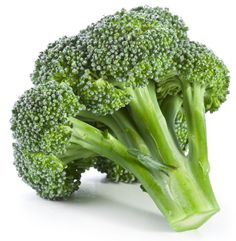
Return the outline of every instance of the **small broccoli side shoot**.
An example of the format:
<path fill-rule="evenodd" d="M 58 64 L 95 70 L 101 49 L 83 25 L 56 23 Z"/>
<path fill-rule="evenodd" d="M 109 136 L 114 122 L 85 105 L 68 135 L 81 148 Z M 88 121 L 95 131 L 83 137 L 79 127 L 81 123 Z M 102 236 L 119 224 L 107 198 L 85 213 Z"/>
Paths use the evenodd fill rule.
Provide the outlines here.
<path fill-rule="evenodd" d="M 15 160 L 15 164 L 19 174 L 25 182 L 29 184 L 41 197 L 49 199 L 66 199 L 75 191 L 79 188 L 81 173 L 92 165 L 95 154 L 86 150 L 80 146 L 74 144 L 70 141 L 72 133 L 71 129 L 72 125 L 67 116 L 75 115 L 84 108 L 79 102 L 79 100 L 73 93 L 70 87 L 63 83 L 59 84 L 53 81 L 29 90 L 18 100 L 13 109 L 11 122 L 13 134 L 18 144 L 14 144 Z"/>
<path fill-rule="evenodd" d="M 113 161 L 108 159 L 101 158 L 97 158 L 94 166 L 97 170 L 101 172 L 106 174 L 106 177 L 108 181 L 116 183 L 120 182 L 129 183 L 137 183 L 138 181 L 134 174 L 129 171 Z"/>
<path fill-rule="evenodd" d="M 81 166 L 79 162 L 73 161 L 67 164 L 54 155 L 52 154 L 46 154 L 38 152 L 39 153 L 30 152 L 22 148 L 17 144 L 13 144 L 14 149 L 15 165 L 19 175 L 23 180 L 25 182 L 29 185 L 43 198 L 53 200 L 66 199 L 70 197 L 73 192 L 79 189 L 80 183 L 81 173 L 85 171 L 85 167 Z"/>
<path fill-rule="evenodd" d="M 70 129 L 72 125 L 67 116 L 76 116 L 80 110 L 84 109 L 84 106 L 79 103 L 79 98 L 75 96 L 71 88 L 64 83 L 58 84 L 52 81 L 42 85 L 38 86 L 27 91 L 16 103 L 12 112 L 13 113 L 11 121 L 12 125 L 13 136 L 21 145 L 23 147 L 33 152 L 40 152 L 60 154 L 64 153 L 69 143 L 71 136 L 71 131 Z"/>

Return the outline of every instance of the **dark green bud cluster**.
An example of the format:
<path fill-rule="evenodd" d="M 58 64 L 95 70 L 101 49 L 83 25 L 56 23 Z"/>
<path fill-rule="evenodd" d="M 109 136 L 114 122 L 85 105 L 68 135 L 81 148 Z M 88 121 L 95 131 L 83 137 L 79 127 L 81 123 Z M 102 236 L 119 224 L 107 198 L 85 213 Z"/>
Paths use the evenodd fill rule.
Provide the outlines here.
<path fill-rule="evenodd" d="M 81 173 L 85 170 L 79 167 L 77 162 L 72 162 L 68 165 L 64 164 L 59 158 L 52 154 L 36 153 L 30 152 L 22 148 L 17 144 L 13 144 L 14 151 L 15 161 L 14 163 L 18 172 L 18 175 L 29 185 L 43 198 L 52 200 L 65 199 L 70 197 L 73 192 L 79 189 Z"/>
<path fill-rule="evenodd" d="M 175 34 L 171 29 L 167 29 L 156 21 L 151 25 L 146 16 L 142 16 L 137 12 L 127 12 L 124 10 L 113 15 L 104 17 L 104 18 L 94 25 L 90 26 L 86 31 L 88 38 L 88 53 L 91 53 L 90 59 L 91 63 L 90 67 L 92 71 L 97 73 L 103 79 L 114 82 L 121 82 L 129 86 L 142 86 L 147 84 L 149 80 L 156 80 L 161 76 L 167 74 L 165 73 L 172 65 L 172 59 L 179 40 Z"/>
<path fill-rule="evenodd" d="M 108 180 L 115 183 L 121 182 L 128 183 L 133 183 L 138 182 L 137 178 L 130 172 L 126 169 L 117 164 L 112 161 L 111 160 L 100 157 L 99 156 L 96 160 L 94 167 L 99 171 L 103 173 L 106 173 L 106 176 L 107 180 Z"/>
<path fill-rule="evenodd" d="M 32 79 L 35 84 L 44 83 L 53 79 L 59 82 L 67 82 L 73 89 L 75 93 L 81 96 L 80 102 L 86 105 L 87 109 L 97 114 L 110 114 L 120 108 L 129 103 L 130 97 L 125 91 L 120 91 L 128 86 L 136 87 L 145 85 L 150 81 L 156 81 L 160 78 L 166 75 L 175 68 L 173 60 L 173 56 L 177 50 L 179 43 L 187 39 L 186 35 L 187 29 L 182 20 L 176 16 L 172 15 L 167 9 L 144 7 L 140 7 L 130 11 L 122 10 L 112 15 L 103 17 L 101 20 L 82 31 L 76 36 L 68 38 L 64 37 L 49 45 L 47 49 L 41 53 L 35 64 L 35 69 L 32 75 Z M 103 85 L 97 84 L 103 80 Z"/>
<path fill-rule="evenodd" d="M 74 86 L 74 84 L 77 84 L 78 78 L 82 76 L 85 68 L 83 64 L 85 57 L 82 56 L 83 52 L 83 43 L 86 44 L 86 41 L 83 41 L 83 35 L 79 35 L 74 37 L 63 37 L 53 43 L 50 43 L 45 51 L 40 53 L 38 58 L 35 63 L 35 69 L 31 76 L 32 80 L 34 84 L 41 84 L 53 80 L 60 82 L 66 82 L 70 84 L 68 85 Z"/>
<path fill-rule="evenodd" d="M 145 15 L 145 18 L 152 23 L 157 23 L 161 24 L 167 28 L 168 29 L 172 29 L 175 33 L 179 39 L 185 39 L 187 38 L 187 34 L 188 28 L 180 17 L 171 13 L 170 13 L 168 8 L 153 7 L 143 6 L 131 9 L 131 12 L 135 12 L 140 14 L 141 15 Z"/>
<path fill-rule="evenodd" d="M 79 102 L 79 98 L 75 96 L 71 88 L 67 84 L 63 83 L 59 84 L 53 81 L 52 81 L 41 85 L 40 85 L 25 92 L 25 93 L 16 103 L 12 112 L 12 119 L 11 119 L 13 135 L 20 145 L 30 151 L 35 152 L 53 153 L 56 154 L 63 153 L 68 144 L 71 137 L 71 133 L 70 129 L 71 125 L 68 117 L 77 115 L 80 110 L 85 109 Z"/>
<path fill-rule="evenodd" d="M 92 71 L 97 73 L 101 77 L 109 81 L 126 83 L 127 85 L 138 86 L 146 85 L 149 80 L 157 80 L 160 76 L 165 75 L 173 64 L 171 60 L 177 47 L 179 42 L 186 40 L 186 28 L 182 21 L 177 17 L 170 14 L 167 9 L 143 7 L 127 11 L 123 9 L 113 15 L 106 16 L 96 23 L 88 27 L 83 33 L 88 35 L 87 41 L 88 45 L 88 53 L 91 53 L 90 59 Z"/>
<path fill-rule="evenodd" d="M 214 111 L 218 109 L 222 102 L 224 102 L 228 93 L 229 79 L 229 72 L 227 68 L 221 60 L 210 50 L 204 45 L 194 42 L 186 42 L 182 49 L 182 53 L 178 60 L 179 75 L 182 80 L 186 82 L 194 84 L 198 84 L 205 88 L 205 106 L 206 110 Z"/>

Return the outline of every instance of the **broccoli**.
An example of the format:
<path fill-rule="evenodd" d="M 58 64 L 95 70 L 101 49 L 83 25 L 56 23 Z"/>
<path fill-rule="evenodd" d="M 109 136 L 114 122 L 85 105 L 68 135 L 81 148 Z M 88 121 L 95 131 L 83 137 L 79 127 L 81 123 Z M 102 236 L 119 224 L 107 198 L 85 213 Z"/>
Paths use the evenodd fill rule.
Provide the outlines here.
<path fill-rule="evenodd" d="M 70 87 L 63 83 L 59 85 L 53 82 L 49 82 L 44 85 L 38 86 L 37 88 L 28 90 L 16 103 L 12 112 L 13 113 L 11 121 L 12 125 L 13 135 L 19 143 L 13 144 L 15 160 L 15 164 L 19 174 L 25 182 L 29 184 L 41 197 L 52 200 L 65 199 L 71 196 L 71 194 L 79 188 L 81 173 L 93 165 L 95 158 L 95 154 L 88 151 L 80 146 L 73 143 L 69 143 L 70 135 L 70 131 L 66 127 L 70 128 L 70 123 L 66 117 L 83 109 L 83 105 L 79 105 L 78 98 L 74 94 Z"/>
<path fill-rule="evenodd" d="M 36 87 L 25 93 L 13 108 L 12 128 L 15 139 L 19 146 L 16 150 L 16 165 L 21 176 L 44 197 L 54 199 L 67 197 L 78 188 L 80 173 L 93 164 L 107 173 L 112 180 L 131 182 L 137 180 L 159 208 L 172 228 L 178 231 L 194 229 L 200 226 L 219 210 L 210 182 L 205 117 L 205 111 L 215 112 L 225 100 L 228 93 L 229 81 L 228 69 L 220 59 L 204 45 L 188 40 L 187 28 L 180 18 L 170 13 L 167 9 L 144 7 L 140 7 L 128 11 L 122 10 L 112 15 L 106 16 L 96 23 L 89 26 L 75 36 L 62 38 L 49 45 L 45 51 L 40 53 L 31 77 Z M 38 167 L 45 175 L 33 175 Z M 62 171 L 65 176 L 61 186 L 57 182 L 61 182 Z M 74 178 L 76 185 L 70 184 Z M 48 162 L 51 158 L 57 162 Z M 62 169 L 55 167 L 62 164 Z M 45 182 L 49 178 L 53 182 Z M 75 172 L 70 171 L 75 168 Z"/>
<path fill-rule="evenodd" d="M 87 160 L 83 162 L 82 158 L 77 162 L 74 160 L 69 163 L 58 157 L 52 154 L 47 154 L 40 152 L 31 152 L 17 144 L 13 145 L 14 150 L 15 162 L 16 168 L 20 177 L 35 190 L 41 197 L 46 199 L 55 200 L 66 199 L 70 197 L 73 192 L 79 189 L 80 183 L 81 174 L 88 168 L 92 165 L 92 158 L 91 163 Z"/>

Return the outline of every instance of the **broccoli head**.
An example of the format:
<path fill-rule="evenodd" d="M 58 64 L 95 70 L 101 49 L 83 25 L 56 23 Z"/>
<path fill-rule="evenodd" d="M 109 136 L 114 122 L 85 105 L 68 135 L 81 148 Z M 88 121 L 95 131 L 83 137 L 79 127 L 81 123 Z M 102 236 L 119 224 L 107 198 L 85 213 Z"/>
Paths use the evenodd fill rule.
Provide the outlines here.
<path fill-rule="evenodd" d="M 89 26 L 78 35 L 71 37 L 64 37 L 49 45 L 46 51 L 42 52 L 35 64 L 35 69 L 32 75 L 32 79 L 34 84 L 43 83 L 54 79 L 60 82 L 68 82 L 73 88 L 75 92 L 81 96 L 81 103 L 86 105 L 87 109 L 96 114 L 110 114 L 122 107 L 126 106 L 131 100 L 130 96 L 126 89 L 130 86 L 134 87 L 147 85 L 149 80 L 156 80 L 163 76 L 172 75 L 173 67 L 173 57 L 177 51 L 178 43 L 187 39 L 186 34 L 187 28 L 181 19 L 171 14 L 167 9 L 142 7 L 130 11 L 122 10 L 112 15 L 106 16 L 96 23 Z M 106 108 L 108 104 L 110 108 Z"/>
<path fill-rule="evenodd" d="M 106 172 L 114 180 L 138 180 L 160 209 L 172 227 L 179 231 L 197 228 L 219 210 L 209 179 L 209 168 L 206 131 L 205 111 L 216 111 L 226 99 L 229 85 L 228 69 L 220 59 L 204 45 L 190 41 L 187 35 L 187 28 L 180 18 L 161 8 L 139 7 L 129 11 L 123 10 L 103 18 L 96 23 L 92 24 L 75 36 L 61 38 L 48 46 L 46 50 L 41 52 L 32 75 L 32 80 L 36 87 L 28 91 L 16 104 L 13 110 L 12 129 L 16 140 L 25 153 L 29 153 L 36 159 L 37 155 L 53 155 L 66 165 L 82 163 L 92 159 L 97 167 Z"/>

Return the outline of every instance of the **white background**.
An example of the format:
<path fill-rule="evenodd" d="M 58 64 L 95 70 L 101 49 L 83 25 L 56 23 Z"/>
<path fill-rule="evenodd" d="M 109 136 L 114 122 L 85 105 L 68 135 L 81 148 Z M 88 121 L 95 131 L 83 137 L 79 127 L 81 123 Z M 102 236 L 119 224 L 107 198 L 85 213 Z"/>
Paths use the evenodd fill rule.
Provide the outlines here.
<path fill-rule="evenodd" d="M 236 9 L 233 0 L 218 1 L 214 0 L 199 0 L 195 1 L 185 0 L 154 1 L 130 0 L 68 0 L 64 1 L 0 0 L 0 133 L 0 240 L 6 241 L 11 240 L 35 240 L 132 240 L 174 240 L 188 241 L 202 240 L 207 241 L 236 240 L 235 226 L 236 214 L 236 176 L 235 143 L 236 127 L 235 108 L 236 98 L 235 69 L 236 41 L 235 37 Z M 146 5 L 168 7 L 172 12 L 181 16 L 190 28 L 189 35 L 192 39 L 205 43 L 214 50 L 216 54 L 222 58 L 231 71 L 231 83 L 230 90 L 231 94 L 217 113 L 207 115 L 208 136 L 209 144 L 209 157 L 211 165 L 211 177 L 213 186 L 222 211 L 216 215 L 199 230 L 182 233 L 176 233 L 170 230 L 162 216 L 147 195 L 139 190 L 139 185 L 112 184 L 104 183 L 104 176 L 92 170 L 84 175 L 81 190 L 77 193 L 68 202 L 52 202 L 40 199 L 35 193 L 18 178 L 14 167 L 11 146 L 12 141 L 9 122 L 12 107 L 18 96 L 31 86 L 29 75 L 32 71 L 35 60 L 40 52 L 46 48 L 47 44 L 65 35 L 73 35 L 91 23 L 98 20 L 102 15 L 111 14 L 123 7 L 128 8 L 135 7 L 141 5 Z"/>

